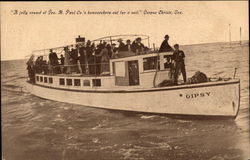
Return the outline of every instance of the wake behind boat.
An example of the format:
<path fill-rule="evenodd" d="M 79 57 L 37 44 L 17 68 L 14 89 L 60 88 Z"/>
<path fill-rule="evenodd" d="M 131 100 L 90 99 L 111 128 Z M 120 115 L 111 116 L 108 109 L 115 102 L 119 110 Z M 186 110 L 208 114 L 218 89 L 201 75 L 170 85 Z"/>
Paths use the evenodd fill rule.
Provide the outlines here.
<path fill-rule="evenodd" d="M 235 118 L 238 114 L 240 102 L 240 80 L 233 78 L 207 78 L 205 74 L 198 72 L 184 83 L 176 80 L 174 76 L 176 68 L 175 61 L 173 57 L 173 51 L 157 51 L 154 47 L 150 49 L 149 37 L 142 35 L 120 35 L 118 36 L 109 36 L 90 41 L 85 42 L 85 38 L 79 37 L 75 40 L 77 44 L 50 49 L 35 51 L 28 62 L 28 67 L 30 80 L 27 83 L 27 89 L 33 94 L 39 97 L 57 101 L 109 109 L 131 111 L 180 115 L 211 116 L 215 116 Z M 139 37 L 138 41 L 148 41 L 148 46 L 143 46 L 136 44 L 133 47 L 134 41 L 130 46 L 130 41 L 123 45 L 121 42 L 129 37 Z M 58 53 L 63 53 L 60 64 L 56 58 Z M 115 48 L 117 40 L 120 46 Z M 101 42 L 96 47 L 95 42 Z M 35 62 L 37 52 L 43 55 L 39 54 Z"/>

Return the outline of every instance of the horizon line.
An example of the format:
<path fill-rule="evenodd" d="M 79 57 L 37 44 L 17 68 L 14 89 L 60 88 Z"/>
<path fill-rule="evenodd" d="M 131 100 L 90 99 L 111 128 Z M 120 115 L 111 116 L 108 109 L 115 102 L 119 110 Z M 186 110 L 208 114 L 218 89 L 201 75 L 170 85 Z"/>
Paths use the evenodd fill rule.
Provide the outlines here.
<path fill-rule="evenodd" d="M 179 46 L 184 46 L 199 45 L 205 44 L 220 43 L 231 43 L 240 42 L 240 40 L 238 40 L 237 41 L 233 41 L 229 42 L 230 41 L 225 41 L 211 42 L 197 43 L 189 44 L 185 44 Z M 19 60 L 25 60 L 25 55 L 24 58 L 14 59 L 7 59 L 1 60 L 3 59 L 0 60 L 1 62 L 4 61 Z M 241 40 L 242 41 L 250 41 L 248 40 Z"/>

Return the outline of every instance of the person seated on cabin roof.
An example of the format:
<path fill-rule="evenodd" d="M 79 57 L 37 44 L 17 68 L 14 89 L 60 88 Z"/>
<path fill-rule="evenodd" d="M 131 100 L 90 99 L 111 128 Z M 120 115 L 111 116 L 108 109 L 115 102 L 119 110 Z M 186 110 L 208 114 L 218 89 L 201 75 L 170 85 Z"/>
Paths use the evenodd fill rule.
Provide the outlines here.
<path fill-rule="evenodd" d="M 109 69 L 110 71 L 109 66 L 109 62 L 110 58 L 108 54 L 107 44 L 105 41 L 103 44 L 103 48 L 100 53 L 100 54 L 94 56 L 99 57 L 101 57 L 101 74 L 104 75 L 109 74 Z"/>
<path fill-rule="evenodd" d="M 126 42 L 125 49 L 123 50 L 130 52 L 131 52 L 131 41 L 128 39 Z"/>
<path fill-rule="evenodd" d="M 120 38 L 116 41 L 119 42 L 118 51 L 125 51 L 125 44 L 123 43 L 121 38 Z"/>
<path fill-rule="evenodd" d="M 169 38 L 169 35 L 165 35 L 165 37 L 163 38 L 165 38 L 160 47 L 159 52 L 165 52 L 174 51 L 174 49 L 170 46 L 168 42 Z"/>
<path fill-rule="evenodd" d="M 143 53 L 144 51 L 144 46 L 141 42 L 141 37 L 137 37 L 139 38 L 136 38 L 134 42 L 133 41 L 131 48 L 132 46 L 132 51 L 136 53 L 136 55 L 139 55 Z"/>

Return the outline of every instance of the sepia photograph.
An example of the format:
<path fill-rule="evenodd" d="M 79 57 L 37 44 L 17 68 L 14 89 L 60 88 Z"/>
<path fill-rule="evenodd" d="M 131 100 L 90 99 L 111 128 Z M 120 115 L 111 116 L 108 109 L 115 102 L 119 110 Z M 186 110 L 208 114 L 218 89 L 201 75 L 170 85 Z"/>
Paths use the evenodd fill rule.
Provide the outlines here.
<path fill-rule="evenodd" d="M 47 1 L 41 2 L 29 1 L 0 2 L 1 42 L 1 110 L 2 160 L 189 160 L 250 160 L 249 99 L 249 14 L 248 1 L 71 1 Z"/>

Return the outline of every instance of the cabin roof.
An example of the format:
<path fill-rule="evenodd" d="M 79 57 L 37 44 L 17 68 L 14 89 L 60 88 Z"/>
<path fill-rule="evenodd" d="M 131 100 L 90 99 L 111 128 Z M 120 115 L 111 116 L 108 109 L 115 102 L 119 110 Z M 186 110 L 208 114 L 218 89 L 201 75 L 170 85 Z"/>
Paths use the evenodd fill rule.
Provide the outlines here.
<path fill-rule="evenodd" d="M 159 55 L 157 54 L 162 55 L 162 54 L 167 55 L 171 55 L 174 53 L 172 52 L 167 52 L 157 53 L 155 50 L 155 52 L 147 54 L 137 55 L 135 55 L 123 57 L 112 59 L 110 59 L 110 62 L 121 61 L 126 61 L 135 60 L 143 58 L 152 57 Z"/>

